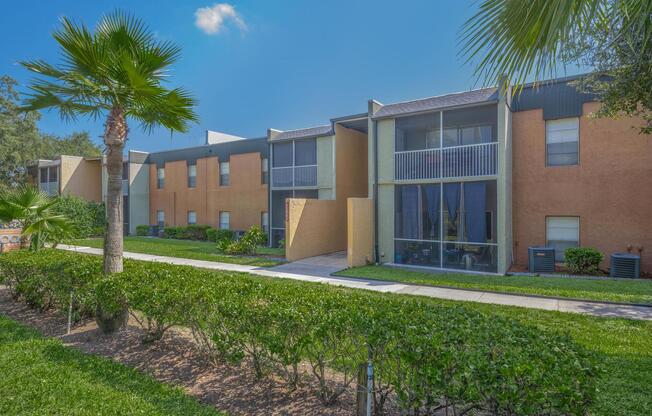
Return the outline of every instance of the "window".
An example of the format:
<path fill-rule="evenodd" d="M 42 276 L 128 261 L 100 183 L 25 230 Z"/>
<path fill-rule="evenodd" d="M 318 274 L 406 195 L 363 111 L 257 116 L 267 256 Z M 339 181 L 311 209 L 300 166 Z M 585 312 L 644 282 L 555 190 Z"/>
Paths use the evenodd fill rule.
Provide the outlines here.
<path fill-rule="evenodd" d="M 190 164 L 192 165 L 188 165 L 188 188 L 192 188 L 196 187 L 196 164 Z"/>
<path fill-rule="evenodd" d="M 546 121 L 546 160 L 547 166 L 577 165 L 579 161 L 579 117 L 554 120 L 550 120 Z"/>
<path fill-rule="evenodd" d="M 261 162 L 262 166 L 261 165 L 262 177 L 262 184 L 268 184 L 268 160 L 267 158 L 263 158 Z"/>
<path fill-rule="evenodd" d="M 188 211 L 187 220 L 188 225 L 191 225 L 196 224 L 196 212 L 194 211 Z"/>
<path fill-rule="evenodd" d="M 440 112 L 423 115 L 397 118 L 395 123 L 395 151 L 408 151 L 435 148 L 439 148 L 440 136 L 439 128 L 440 122 Z"/>
<path fill-rule="evenodd" d="M 221 210 L 219 217 L 219 228 L 222 229 L 230 229 L 230 212 L 222 211 Z"/>
<path fill-rule="evenodd" d="M 220 162 L 220 186 L 228 186 L 230 183 L 230 163 L 228 162 Z"/>
<path fill-rule="evenodd" d="M 261 215 L 261 228 L 266 232 L 268 232 L 269 226 L 269 217 L 268 212 L 262 212 Z"/>
<path fill-rule="evenodd" d="M 547 246 L 555 248 L 555 261 L 560 262 L 564 262 L 564 252 L 566 248 L 575 247 L 579 247 L 579 217 L 546 217 L 546 232 Z"/>
<path fill-rule="evenodd" d="M 164 168 L 158 168 L 157 171 L 157 189 L 162 189 L 164 186 L 165 171 Z"/>
<path fill-rule="evenodd" d="M 39 186 L 41 191 L 42 191 L 49 195 L 55 195 L 59 193 L 58 186 L 58 166 L 53 166 L 49 167 L 40 168 L 40 184 Z"/>
<path fill-rule="evenodd" d="M 157 221 L 157 225 L 160 226 L 164 226 L 165 224 L 165 218 L 164 211 L 162 210 L 157 210 L 157 216 L 156 214 Z"/>
<path fill-rule="evenodd" d="M 444 111 L 443 116 L 444 129 L 443 134 L 443 147 L 471 145 L 493 142 L 497 140 L 497 106 L 491 105 L 485 106 L 454 110 Z"/>

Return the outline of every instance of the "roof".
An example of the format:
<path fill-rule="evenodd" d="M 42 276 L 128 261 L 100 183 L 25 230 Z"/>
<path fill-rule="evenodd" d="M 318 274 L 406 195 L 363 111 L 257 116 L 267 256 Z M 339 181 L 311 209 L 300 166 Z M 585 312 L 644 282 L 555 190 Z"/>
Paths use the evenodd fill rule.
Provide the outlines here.
<path fill-rule="evenodd" d="M 228 160 L 231 154 L 254 153 L 258 153 L 267 158 L 268 150 L 267 137 L 262 138 L 256 138 L 239 140 L 215 144 L 205 145 L 150 153 L 147 157 L 146 162 L 161 167 L 167 162 L 186 160 L 190 163 L 194 163 L 199 158 L 217 157 L 222 161 Z"/>
<path fill-rule="evenodd" d="M 307 138 L 332 135 L 333 133 L 332 125 L 330 124 L 326 125 L 312 127 L 301 129 L 285 131 L 282 131 L 271 140 L 275 141 L 280 140 L 285 140 L 303 138 Z"/>
<path fill-rule="evenodd" d="M 408 114 L 430 111 L 434 111 L 447 108 L 477 104 L 498 102 L 498 87 L 487 88 L 478 89 L 465 92 L 455 93 L 415 100 L 385 105 L 378 110 L 372 117 L 377 118 L 393 117 Z"/>

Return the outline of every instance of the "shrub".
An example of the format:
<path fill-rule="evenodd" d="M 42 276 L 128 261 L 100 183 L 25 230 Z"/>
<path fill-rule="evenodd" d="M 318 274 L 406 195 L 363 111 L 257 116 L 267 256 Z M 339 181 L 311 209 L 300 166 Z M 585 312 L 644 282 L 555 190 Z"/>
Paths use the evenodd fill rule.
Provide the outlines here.
<path fill-rule="evenodd" d="M 150 228 L 149 225 L 140 225 L 136 226 L 136 235 L 139 236 L 149 236 L 150 232 Z"/>
<path fill-rule="evenodd" d="M 37 253 L 19 251 L 0 255 L 0 275 L 15 293 L 39 306 L 49 301 L 59 309 L 71 291 L 86 293 L 89 299 L 83 305 L 100 302 L 118 309 L 126 303 L 146 330 L 145 342 L 158 340 L 172 324 L 189 327 L 201 351 L 214 361 L 237 363 L 248 357 L 259 379 L 272 373 L 292 390 L 300 380 L 312 380 L 316 392 L 325 404 L 331 403 L 354 382 L 357 369 L 370 358 L 374 367 L 373 399 L 377 413 L 382 414 L 388 400 L 393 400 L 400 414 L 435 414 L 444 410 L 456 415 L 472 411 L 482 414 L 586 414 L 595 393 L 595 379 L 599 371 L 594 357 L 563 334 L 525 325 L 511 319 L 458 306 L 398 295 L 354 291 L 308 283 L 266 279 L 240 273 L 211 271 L 182 266 L 132 261 L 125 261 L 125 272 L 101 279 L 101 258 L 50 249 Z M 327 375 L 338 373 L 334 380 Z"/>
<path fill-rule="evenodd" d="M 200 240 L 204 241 L 207 240 L 207 230 L 210 229 L 210 226 L 193 224 L 186 226 L 168 227 L 164 227 L 163 232 L 163 238 L 178 239 L 196 240 Z"/>
<path fill-rule="evenodd" d="M 218 245 L 218 250 L 223 251 L 228 254 L 237 255 L 245 254 L 248 255 L 255 255 L 257 247 L 265 242 L 266 236 L 261 227 L 254 225 L 237 241 L 232 241 L 227 244 L 221 241 L 227 241 L 222 239 Z"/>
<path fill-rule="evenodd" d="M 222 241 L 226 241 L 230 242 L 235 240 L 235 236 L 236 236 L 235 232 L 233 230 L 225 229 L 217 229 L 216 232 L 215 237 L 215 241 L 218 242 Z"/>
<path fill-rule="evenodd" d="M 217 230 L 211 227 L 206 230 L 207 241 L 212 242 L 217 242 Z"/>
<path fill-rule="evenodd" d="M 564 253 L 565 255 L 565 262 L 571 272 L 582 274 L 596 274 L 599 270 L 599 265 L 604 257 L 602 253 L 593 248 L 588 248 L 581 247 L 577 248 L 567 248 Z"/>
<path fill-rule="evenodd" d="M 98 203 L 86 200 L 76 196 L 66 195 L 57 197 L 58 202 L 53 206 L 53 210 L 58 214 L 63 215 L 71 221 L 75 229 L 73 237 L 78 238 L 84 238 L 101 236 L 105 227 L 105 210 L 104 203 Z"/>

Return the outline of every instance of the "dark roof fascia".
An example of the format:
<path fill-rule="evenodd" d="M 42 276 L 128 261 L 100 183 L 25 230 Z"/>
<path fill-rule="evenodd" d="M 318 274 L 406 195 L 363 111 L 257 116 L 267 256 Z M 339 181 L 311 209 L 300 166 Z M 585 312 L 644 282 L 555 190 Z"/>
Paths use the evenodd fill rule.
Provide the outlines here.
<path fill-rule="evenodd" d="M 221 160 L 228 160 L 230 155 L 248 153 L 259 153 L 266 158 L 268 154 L 267 138 L 263 137 L 262 138 L 246 139 L 228 142 L 175 149 L 149 153 L 145 163 L 155 164 L 161 168 L 166 162 L 185 161 L 193 163 L 198 159 L 217 157 Z"/>
<path fill-rule="evenodd" d="M 447 111 L 468 108 L 485 106 L 489 105 L 493 105 L 499 103 L 499 99 L 494 99 L 476 103 L 472 103 L 468 104 L 452 106 L 442 107 L 420 111 L 410 112 L 404 113 L 397 115 L 371 116 L 372 120 L 378 120 L 399 118 L 411 116 L 427 114 L 432 113 L 436 113 L 442 111 Z"/>

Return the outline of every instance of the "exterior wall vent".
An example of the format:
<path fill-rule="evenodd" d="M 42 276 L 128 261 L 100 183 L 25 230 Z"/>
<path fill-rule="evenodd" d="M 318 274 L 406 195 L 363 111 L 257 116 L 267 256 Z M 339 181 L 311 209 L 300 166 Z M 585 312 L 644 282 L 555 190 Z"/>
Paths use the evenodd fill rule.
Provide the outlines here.
<path fill-rule="evenodd" d="M 615 253 L 611 255 L 610 277 L 619 278 L 640 278 L 640 256 L 627 253 Z"/>
<path fill-rule="evenodd" d="M 534 246 L 528 248 L 528 267 L 530 273 L 554 273 L 555 269 L 555 250 L 551 247 Z"/>

